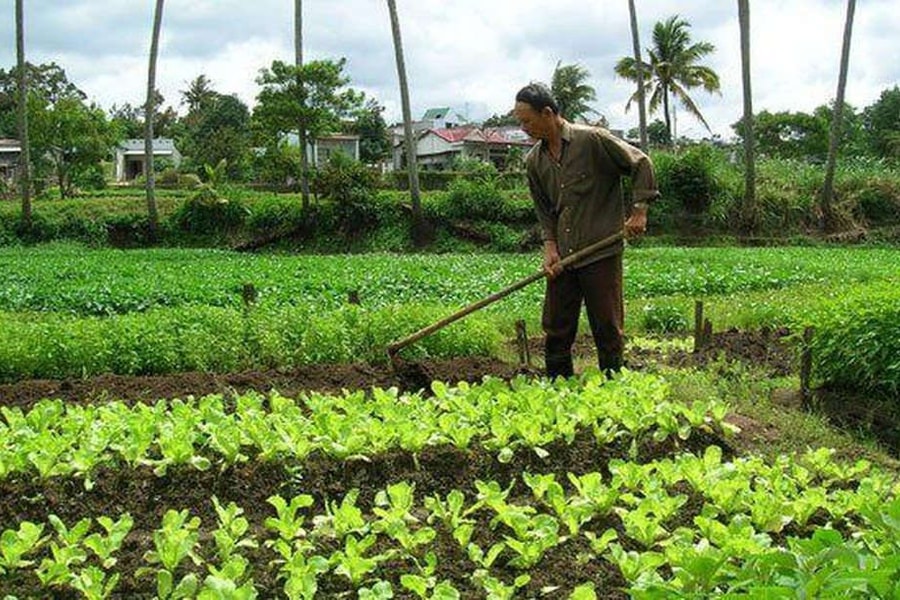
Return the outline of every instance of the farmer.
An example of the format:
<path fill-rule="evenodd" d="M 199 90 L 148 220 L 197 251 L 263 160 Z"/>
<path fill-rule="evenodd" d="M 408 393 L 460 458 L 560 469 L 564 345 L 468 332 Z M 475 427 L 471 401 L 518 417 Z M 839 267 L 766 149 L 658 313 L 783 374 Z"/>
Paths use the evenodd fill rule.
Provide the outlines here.
<path fill-rule="evenodd" d="M 545 333 L 545 363 L 548 377 L 571 376 L 573 372 L 572 347 L 576 337 L 582 300 L 585 304 L 601 371 L 610 374 L 619 370 L 623 362 L 623 238 L 562 270 L 560 259 L 619 231 L 630 236 L 645 233 L 648 204 L 658 196 L 652 164 L 646 155 L 602 128 L 568 122 L 560 115 L 557 103 L 547 86 L 533 82 L 517 92 L 514 113 L 524 132 L 539 141 L 526 156 L 527 178 L 542 233 L 543 247 L 543 268 L 548 276 L 541 324 Z M 630 176 L 633 201 L 628 211 L 624 203 L 621 178 Z"/>

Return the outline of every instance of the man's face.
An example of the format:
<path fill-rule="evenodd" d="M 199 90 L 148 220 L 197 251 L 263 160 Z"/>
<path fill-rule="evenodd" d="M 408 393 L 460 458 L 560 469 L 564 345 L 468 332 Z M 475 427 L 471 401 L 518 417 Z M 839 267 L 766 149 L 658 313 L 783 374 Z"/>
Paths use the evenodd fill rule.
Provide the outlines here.
<path fill-rule="evenodd" d="M 521 101 L 516 103 L 514 110 L 514 115 L 518 121 L 522 130 L 531 137 L 537 139 L 547 139 L 553 120 L 553 112 L 548 106 L 542 111 L 537 110 L 529 104 Z"/>

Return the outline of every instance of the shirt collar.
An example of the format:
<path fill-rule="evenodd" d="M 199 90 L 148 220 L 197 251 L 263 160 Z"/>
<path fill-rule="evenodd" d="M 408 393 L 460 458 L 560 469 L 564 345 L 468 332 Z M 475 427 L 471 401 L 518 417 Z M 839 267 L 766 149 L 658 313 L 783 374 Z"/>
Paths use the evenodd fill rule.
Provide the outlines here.
<path fill-rule="evenodd" d="M 561 127 L 561 138 L 566 146 L 571 140 L 572 132 L 571 124 L 567 121 L 563 119 Z M 547 140 L 541 140 L 541 148 L 546 151 L 548 147 Z"/>

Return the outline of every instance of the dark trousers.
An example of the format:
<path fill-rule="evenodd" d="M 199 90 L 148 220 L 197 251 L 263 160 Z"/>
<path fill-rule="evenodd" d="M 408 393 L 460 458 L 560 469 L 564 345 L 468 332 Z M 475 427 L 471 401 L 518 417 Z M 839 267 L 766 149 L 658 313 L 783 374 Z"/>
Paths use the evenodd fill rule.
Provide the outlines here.
<path fill-rule="evenodd" d="M 622 254 L 595 261 L 578 269 L 566 270 L 554 279 L 547 282 L 543 312 L 542 323 L 545 334 L 545 362 L 548 377 L 573 375 L 572 348 L 577 334 L 579 317 L 583 300 L 587 312 L 591 331 L 597 348 L 599 369 L 608 374 L 621 369 L 623 358 L 623 337 L 624 317 L 622 283 Z"/>

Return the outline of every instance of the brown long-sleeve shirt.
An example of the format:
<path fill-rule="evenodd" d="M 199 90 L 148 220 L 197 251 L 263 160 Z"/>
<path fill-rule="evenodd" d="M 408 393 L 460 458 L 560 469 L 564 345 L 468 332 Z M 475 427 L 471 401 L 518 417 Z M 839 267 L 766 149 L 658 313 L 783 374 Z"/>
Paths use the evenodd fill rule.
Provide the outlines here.
<path fill-rule="evenodd" d="M 551 156 L 544 141 L 537 143 L 526 156 L 526 164 L 528 181 L 544 240 L 556 240 L 562 259 L 594 242 L 623 230 L 626 214 L 621 181 L 622 177 L 631 177 L 633 202 L 652 202 L 658 195 L 652 164 L 644 153 L 601 128 L 562 122 L 562 152 L 558 164 Z M 579 262 L 575 267 L 579 267 L 598 259 L 621 253 L 625 243 L 620 241 Z"/>

